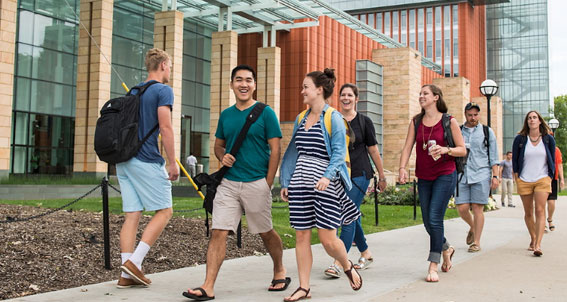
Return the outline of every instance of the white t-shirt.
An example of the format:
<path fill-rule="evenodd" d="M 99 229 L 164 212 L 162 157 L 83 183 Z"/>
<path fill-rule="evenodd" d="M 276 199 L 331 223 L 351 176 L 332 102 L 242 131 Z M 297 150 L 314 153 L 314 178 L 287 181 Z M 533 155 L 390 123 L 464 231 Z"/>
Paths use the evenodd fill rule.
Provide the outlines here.
<path fill-rule="evenodd" d="M 526 182 L 530 182 L 531 183 L 536 182 L 544 177 L 548 176 L 547 156 L 545 146 L 541 139 L 537 145 L 538 146 L 534 146 L 529 140 L 526 144 L 524 156 L 522 172 L 521 171 L 520 179 Z"/>
<path fill-rule="evenodd" d="M 191 155 L 187 157 L 186 162 L 187 165 L 192 166 L 196 165 L 197 161 L 196 157 L 192 155 Z"/>

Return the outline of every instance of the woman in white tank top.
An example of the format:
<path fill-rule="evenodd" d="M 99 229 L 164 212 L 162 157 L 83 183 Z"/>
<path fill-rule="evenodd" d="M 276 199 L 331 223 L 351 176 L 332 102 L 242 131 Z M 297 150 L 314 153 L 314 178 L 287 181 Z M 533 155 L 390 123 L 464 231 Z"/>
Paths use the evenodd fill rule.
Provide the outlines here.
<path fill-rule="evenodd" d="M 521 197 L 525 213 L 525 222 L 531 238 L 530 244 L 528 250 L 532 251 L 535 256 L 542 256 L 541 243 L 544 232 L 545 224 L 545 207 L 548 196 L 551 191 L 551 181 L 554 175 L 555 163 L 555 143 L 554 138 L 550 135 L 551 131 L 541 116 L 537 111 L 529 111 L 525 118 L 524 124 L 522 129 L 516 137 L 513 144 L 513 169 L 518 188 L 518 193 Z M 535 205 L 535 220 L 534 217 L 534 203 Z"/>

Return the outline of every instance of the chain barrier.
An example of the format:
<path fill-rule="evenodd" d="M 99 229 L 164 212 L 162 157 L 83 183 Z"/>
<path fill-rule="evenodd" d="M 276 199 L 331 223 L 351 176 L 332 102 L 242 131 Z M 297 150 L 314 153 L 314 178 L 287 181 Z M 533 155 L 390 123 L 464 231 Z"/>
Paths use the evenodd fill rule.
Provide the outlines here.
<path fill-rule="evenodd" d="M 110 187 L 120 194 L 121 194 L 121 191 L 115 187 L 109 182 L 108 185 Z"/>
<path fill-rule="evenodd" d="M 0 224 L 4 223 L 21 222 L 27 221 L 45 216 L 61 210 L 75 203 L 84 198 L 102 186 L 100 184 L 95 187 L 80 197 L 64 205 L 59 207 L 40 214 L 24 218 L 10 218 L 9 216 L 7 220 L 2 220 L 1 219 Z"/>

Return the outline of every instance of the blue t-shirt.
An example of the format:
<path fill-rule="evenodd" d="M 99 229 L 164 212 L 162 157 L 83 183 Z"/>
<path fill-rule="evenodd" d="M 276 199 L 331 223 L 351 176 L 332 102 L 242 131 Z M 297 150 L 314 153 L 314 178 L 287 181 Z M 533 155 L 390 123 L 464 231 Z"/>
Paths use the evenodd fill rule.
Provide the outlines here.
<path fill-rule="evenodd" d="M 157 108 L 161 106 L 168 106 L 172 109 L 174 98 L 173 91 L 170 86 L 160 83 L 156 83 L 147 88 L 140 100 L 140 114 L 138 135 L 140 140 L 144 138 L 158 122 Z M 148 139 L 142 146 L 135 157 L 141 161 L 146 162 L 163 164 L 165 161 L 159 152 L 158 143 L 158 136 L 160 132 L 159 127 Z M 138 93 L 138 90 L 133 90 L 133 94 Z M 144 82 L 137 85 L 140 86 L 148 82 Z"/>
<path fill-rule="evenodd" d="M 278 137 L 281 138 L 282 134 L 276 114 L 270 107 L 266 107 L 257 121 L 252 124 L 237 154 L 235 163 L 224 176 L 229 180 L 243 182 L 249 182 L 264 178 L 267 176 L 268 167 L 270 155 L 269 139 Z M 242 111 L 234 105 L 221 112 L 215 136 L 220 139 L 225 140 L 227 154 L 235 143 L 237 137 L 245 123 L 247 117 L 252 110 L 253 106 Z"/>

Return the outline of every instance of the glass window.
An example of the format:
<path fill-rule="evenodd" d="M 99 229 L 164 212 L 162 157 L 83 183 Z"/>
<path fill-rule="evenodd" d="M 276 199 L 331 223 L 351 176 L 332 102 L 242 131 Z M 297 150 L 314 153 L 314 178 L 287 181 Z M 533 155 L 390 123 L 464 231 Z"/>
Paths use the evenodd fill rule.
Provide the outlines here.
<path fill-rule="evenodd" d="M 375 28 L 375 24 L 374 24 L 375 19 L 375 15 L 374 13 L 370 13 L 369 15 L 368 13 L 368 25 L 373 28 Z"/>
<path fill-rule="evenodd" d="M 74 7 L 71 10 L 65 1 L 57 0 L 39 0 L 35 2 L 36 6 L 35 11 L 49 16 L 57 18 L 72 21 L 76 21 L 75 12 L 78 16 L 78 6 L 75 1 L 68 1 L 68 3 Z"/>
<path fill-rule="evenodd" d="M 433 58 L 433 51 L 432 53 L 433 45 L 433 9 L 431 8 L 427 8 L 426 17 L 426 35 L 427 39 L 426 48 L 426 52 L 425 56 L 430 59 Z"/>
<path fill-rule="evenodd" d="M 416 49 L 415 45 L 416 37 L 416 32 L 417 32 L 415 24 L 415 16 L 416 18 L 415 11 L 416 13 L 415 9 L 411 9 L 413 10 L 409 10 L 409 47 Z"/>
<path fill-rule="evenodd" d="M 459 75 L 458 56 L 459 55 L 458 48 L 458 36 L 459 32 L 458 19 L 458 8 L 457 4 L 452 6 L 453 10 L 453 76 L 457 77 Z"/>
<path fill-rule="evenodd" d="M 71 85 L 75 85 L 74 77 L 75 67 L 73 63 L 74 61 L 75 55 L 65 53 L 42 48 L 38 47 L 34 47 L 33 52 L 33 58 L 32 77 L 36 79 L 41 79 L 47 81 L 51 81 Z"/>
<path fill-rule="evenodd" d="M 145 53 L 144 44 L 138 41 L 127 39 L 113 34 L 113 39 L 112 62 L 114 63 L 129 67 L 138 68 L 144 66 Z"/>
<path fill-rule="evenodd" d="M 424 24 L 424 9 L 418 9 L 418 23 L 417 27 L 418 33 L 418 50 L 423 56 L 424 54 L 424 29 L 425 31 Z"/>
<path fill-rule="evenodd" d="M 19 14 L 17 39 L 19 43 L 33 44 L 33 34 L 34 14 L 31 12 L 23 10 L 20 10 Z"/>
<path fill-rule="evenodd" d="M 383 28 L 382 24 L 383 22 L 382 13 L 380 12 L 378 13 L 376 13 L 376 28 L 379 32 L 383 32 Z"/>
<path fill-rule="evenodd" d="M 392 36 L 395 41 L 399 42 L 399 12 L 395 11 L 393 12 L 392 13 L 392 22 L 393 32 Z"/>
<path fill-rule="evenodd" d="M 391 16 L 391 12 L 385 12 L 384 15 L 384 34 L 390 37 L 392 37 L 391 28 L 391 22 L 390 18 Z"/>
<path fill-rule="evenodd" d="M 17 43 L 17 56 L 16 54 L 17 61 L 17 66 L 16 75 L 24 77 L 31 77 L 31 73 L 33 60 L 33 47 L 25 44 Z"/>
<path fill-rule="evenodd" d="M 28 111 L 30 107 L 31 91 L 31 80 L 23 78 L 16 77 L 15 81 L 16 89 L 16 93 L 14 97 L 14 110 Z"/>
<path fill-rule="evenodd" d="M 407 38 L 407 12 L 408 11 L 404 10 L 402 11 L 401 12 L 401 18 L 400 22 L 401 32 L 401 43 L 405 45 L 408 45 Z"/>
<path fill-rule="evenodd" d="M 435 62 L 440 63 L 441 63 L 442 49 L 441 43 L 442 39 L 442 20 L 441 7 L 436 7 L 435 10 Z"/>

